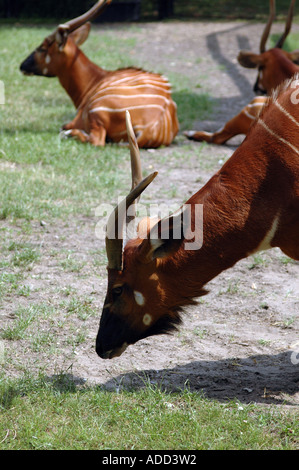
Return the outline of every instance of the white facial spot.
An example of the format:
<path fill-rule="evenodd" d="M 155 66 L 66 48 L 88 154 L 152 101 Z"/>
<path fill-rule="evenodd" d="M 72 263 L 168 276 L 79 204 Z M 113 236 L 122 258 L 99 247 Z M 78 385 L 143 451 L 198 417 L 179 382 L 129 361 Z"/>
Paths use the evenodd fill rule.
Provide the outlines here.
<path fill-rule="evenodd" d="M 48 64 L 51 62 L 51 58 L 49 54 L 48 53 L 45 59 L 45 63 Z"/>
<path fill-rule="evenodd" d="M 150 314 L 146 313 L 143 317 L 143 321 L 144 325 L 149 326 L 151 324 L 152 320 L 152 316 Z"/>
<path fill-rule="evenodd" d="M 136 303 L 140 306 L 143 306 L 145 303 L 145 299 L 142 293 L 138 292 L 139 291 L 134 291 L 134 295 Z"/>
<path fill-rule="evenodd" d="M 48 72 L 48 69 L 46 68 L 44 68 L 42 72 L 45 76 Z"/>

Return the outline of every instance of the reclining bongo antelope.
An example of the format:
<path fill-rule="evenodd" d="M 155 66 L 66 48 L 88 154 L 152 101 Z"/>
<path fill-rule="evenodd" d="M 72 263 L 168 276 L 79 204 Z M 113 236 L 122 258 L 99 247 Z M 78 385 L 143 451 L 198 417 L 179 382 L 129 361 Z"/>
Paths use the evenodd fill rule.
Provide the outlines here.
<path fill-rule="evenodd" d="M 299 74 L 295 77 L 281 85 L 266 103 L 259 117 L 251 127 L 247 137 L 218 172 L 182 206 L 182 210 L 172 216 L 152 221 L 142 220 L 136 238 L 129 240 L 123 249 L 123 230 L 126 211 L 155 177 L 155 172 L 137 184 L 140 179 L 133 174 L 133 189 L 121 204 L 117 206 L 107 222 L 106 243 L 108 262 L 108 286 L 96 341 L 96 350 L 99 356 L 105 359 L 120 355 L 129 345 L 149 336 L 170 332 L 180 324 L 183 307 L 194 303 L 194 299 L 205 294 L 205 284 L 240 260 L 262 250 L 278 247 L 288 256 L 299 262 Z M 131 146 L 132 168 L 140 168 L 136 173 L 141 174 L 140 159 L 133 131 L 128 126 L 132 141 Z M 190 248 L 194 240 L 198 244 Z M 202 207 L 202 212 L 195 209 Z"/>
<path fill-rule="evenodd" d="M 275 0 L 270 0 L 270 14 L 260 42 L 260 53 L 258 54 L 247 51 L 239 51 L 238 60 L 241 66 L 249 68 L 258 68 L 258 74 L 256 82 L 253 89 L 258 94 L 268 95 L 281 83 L 292 76 L 299 71 L 299 66 L 295 64 L 299 61 L 299 51 L 287 52 L 282 49 L 285 40 L 290 31 L 294 12 L 295 0 L 291 1 L 285 26 L 285 30 L 277 42 L 274 48 L 266 51 L 266 44 L 275 16 Z M 188 130 L 183 133 L 189 140 L 204 141 L 220 145 L 223 144 L 233 137 L 240 134 L 247 134 L 252 124 L 260 113 L 266 101 L 266 96 L 257 96 L 235 116 L 225 124 L 222 128 L 215 132 Z"/>
<path fill-rule="evenodd" d="M 170 145 L 178 131 L 177 108 L 171 96 L 171 87 L 167 79 L 159 74 L 151 73 L 132 67 L 111 71 L 104 70 L 89 60 L 79 47 L 87 39 L 90 29 L 89 21 L 99 14 L 113 0 L 100 0 L 86 13 L 64 24 L 60 24 L 54 32 L 44 39 L 40 46 L 21 63 L 20 70 L 27 75 L 38 75 L 46 77 L 58 77 L 59 81 L 71 98 L 77 110 L 76 117 L 69 123 L 63 126 L 63 135 L 76 138 L 82 142 L 89 142 L 96 146 L 104 146 L 107 139 L 114 142 L 126 141 L 127 137 L 125 121 L 125 110 L 129 109 L 132 116 L 133 127 L 140 147 L 157 147 L 161 145 Z"/>

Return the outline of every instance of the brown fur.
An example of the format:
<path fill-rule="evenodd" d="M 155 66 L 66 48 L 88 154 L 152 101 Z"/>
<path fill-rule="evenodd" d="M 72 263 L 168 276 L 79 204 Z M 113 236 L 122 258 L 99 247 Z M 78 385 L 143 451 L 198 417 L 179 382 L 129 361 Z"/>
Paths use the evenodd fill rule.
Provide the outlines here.
<path fill-rule="evenodd" d="M 163 333 L 179 323 L 182 308 L 193 302 L 195 298 L 204 294 L 204 286 L 212 279 L 223 271 L 231 267 L 239 260 L 264 247 L 263 243 L 269 244 L 266 248 L 277 246 L 290 257 L 299 260 L 299 144 L 298 125 L 282 112 L 275 103 L 281 105 L 299 124 L 299 107 L 291 101 L 292 92 L 299 92 L 299 86 L 292 88 L 293 82 L 289 81 L 269 100 L 260 117 L 251 128 L 246 139 L 219 171 L 195 194 L 186 202 L 193 207 L 197 204 L 203 204 L 203 246 L 197 250 L 184 250 L 186 240 L 151 240 L 149 232 L 147 239 L 135 239 L 128 242 L 123 253 L 124 265 L 123 271 L 108 270 L 108 290 L 100 327 L 97 339 L 97 352 L 102 358 L 113 357 L 123 350 L 122 345 L 133 343 L 149 335 Z M 140 292 L 144 298 L 144 305 L 137 305 L 134 299 L 134 291 Z M 114 284 L 123 286 L 123 290 L 114 297 L 113 290 Z M 143 324 L 144 314 L 150 315 L 152 320 L 150 325 Z M 191 222 L 191 229 L 195 228 L 194 216 Z"/>

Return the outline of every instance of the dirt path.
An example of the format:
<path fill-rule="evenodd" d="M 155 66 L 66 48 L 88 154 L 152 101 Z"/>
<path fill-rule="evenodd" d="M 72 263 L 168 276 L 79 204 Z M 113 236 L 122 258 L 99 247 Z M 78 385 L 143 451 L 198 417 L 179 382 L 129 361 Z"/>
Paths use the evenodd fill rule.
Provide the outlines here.
<path fill-rule="evenodd" d="M 44 350 L 35 355 L 31 352 L 27 362 L 33 365 L 38 359 L 49 375 L 68 369 L 77 381 L 100 385 L 112 390 L 122 387 L 142 387 L 147 380 L 168 390 L 178 390 L 186 386 L 193 390 L 202 390 L 207 397 L 222 400 L 237 398 L 243 403 L 254 402 L 299 405 L 299 339 L 298 335 L 299 291 L 299 264 L 289 260 L 278 250 L 273 250 L 242 261 L 209 284 L 210 293 L 200 301 L 196 307 L 188 308 L 180 331 L 172 336 L 151 337 L 132 346 L 119 358 L 104 362 L 95 354 L 94 343 L 106 288 L 105 266 L 94 268 L 92 251 L 103 247 L 103 242 L 95 239 L 95 219 L 83 219 L 57 227 L 33 227 L 32 240 L 36 243 L 42 243 L 43 260 L 35 265 L 28 281 L 32 287 L 31 302 L 43 295 L 44 299 L 59 304 L 61 293 L 57 293 L 57 286 L 70 286 L 80 296 L 90 296 L 100 315 L 88 317 L 86 341 L 74 348 L 65 341 L 68 331 L 52 324 L 53 330 L 64 345 L 60 356 L 54 359 Z M 138 37 L 138 44 L 132 52 L 132 63 L 141 63 L 156 71 L 180 71 L 186 66 L 189 80 L 216 99 L 214 112 L 206 122 L 194 121 L 194 128 L 217 129 L 253 97 L 252 87 L 256 71 L 241 69 L 236 60 L 239 48 L 257 50 L 262 26 L 243 23 L 177 23 L 138 24 L 134 33 L 124 29 L 114 31 L 120 38 L 125 34 Z M 200 187 L 232 152 L 241 139 L 237 138 L 231 146 L 219 147 L 189 143 L 181 135 L 172 147 L 151 152 L 143 151 L 144 168 L 159 169 L 159 176 L 149 192 L 153 201 L 168 201 L 170 196 L 165 193 L 165 184 L 175 189 L 173 200 L 180 203 Z M 63 271 L 51 255 L 55 249 L 75 251 L 77 258 L 86 262 L 80 274 Z M 186 146 L 186 159 L 180 162 L 172 155 Z M 72 318 L 69 330 L 81 329 L 83 320 Z M 25 344 L 19 340 L 15 360 L 21 360 Z M 13 305 L 6 304 L 6 315 L 13 313 Z M 273 30 L 281 30 L 278 25 Z"/>

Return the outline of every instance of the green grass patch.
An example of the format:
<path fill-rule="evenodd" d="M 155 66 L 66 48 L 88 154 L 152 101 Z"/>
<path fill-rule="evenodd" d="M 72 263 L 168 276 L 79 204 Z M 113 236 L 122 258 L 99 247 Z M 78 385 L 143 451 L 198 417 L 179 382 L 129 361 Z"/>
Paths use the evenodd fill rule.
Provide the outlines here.
<path fill-rule="evenodd" d="M 286 39 L 283 46 L 283 49 L 290 52 L 298 49 L 299 39 L 299 33 L 291 33 Z M 276 44 L 281 35 L 282 34 L 273 34 L 270 36 L 269 47 L 275 47 Z"/>
<path fill-rule="evenodd" d="M 12 340 L 18 340 L 34 336 L 32 334 L 35 327 L 38 336 L 38 330 L 40 322 L 44 319 L 52 315 L 53 311 L 53 307 L 47 304 L 40 303 L 38 304 L 34 304 L 27 307 L 18 307 L 11 316 L 15 319 L 12 326 L 8 326 L 1 329 L 1 333 L 0 337 L 3 339 Z M 33 324 L 33 331 L 28 329 Z"/>
<path fill-rule="evenodd" d="M 0 273 L 0 302 L 3 297 L 9 293 L 14 292 L 19 289 L 19 284 L 22 279 L 22 275 L 18 273 L 13 273 L 4 271 Z"/>
<path fill-rule="evenodd" d="M 205 399 L 201 394 L 190 392 L 186 389 L 174 394 L 163 392 L 159 387 L 146 384 L 144 388 L 134 392 L 127 391 L 109 392 L 97 387 L 78 386 L 71 380 L 69 374 L 59 373 L 50 379 L 44 376 L 34 378 L 27 376 L 15 381 L 0 380 L 0 449 L 47 449 L 124 450 L 135 449 L 152 450 L 215 449 L 220 450 L 237 449 L 296 449 L 298 442 L 298 415 L 270 407 L 261 408 L 254 405 L 244 405 L 234 401 L 222 404 Z"/>

